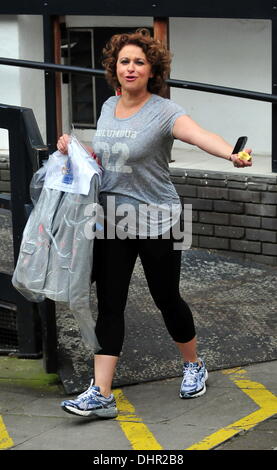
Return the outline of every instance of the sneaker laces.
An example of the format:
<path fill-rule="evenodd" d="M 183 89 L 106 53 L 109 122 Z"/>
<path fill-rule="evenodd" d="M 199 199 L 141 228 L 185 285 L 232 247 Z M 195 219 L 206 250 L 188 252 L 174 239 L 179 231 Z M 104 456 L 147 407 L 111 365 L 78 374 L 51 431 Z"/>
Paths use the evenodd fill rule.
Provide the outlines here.
<path fill-rule="evenodd" d="M 99 391 L 95 389 L 95 386 L 93 386 L 93 381 L 92 379 L 91 384 L 88 389 L 79 395 L 78 395 L 77 399 L 81 401 L 83 401 L 92 396 L 92 395 L 97 396 L 101 395 Z"/>
<path fill-rule="evenodd" d="M 195 383 L 197 375 L 199 371 L 199 365 L 191 362 L 184 364 L 183 375 L 184 373 L 184 380 L 185 380 L 187 384 L 192 385 Z"/>

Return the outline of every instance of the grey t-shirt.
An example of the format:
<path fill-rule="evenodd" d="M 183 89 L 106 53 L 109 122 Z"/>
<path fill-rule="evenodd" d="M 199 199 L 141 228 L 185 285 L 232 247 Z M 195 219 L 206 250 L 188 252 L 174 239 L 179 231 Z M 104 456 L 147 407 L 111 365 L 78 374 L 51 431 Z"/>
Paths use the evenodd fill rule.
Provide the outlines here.
<path fill-rule="evenodd" d="M 134 234 L 145 234 L 146 229 L 148 234 L 151 226 L 151 234 L 162 234 L 173 224 L 180 212 L 180 199 L 170 179 L 169 164 L 174 139 L 172 131 L 175 121 L 179 116 L 186 114 L 185 109 L 170 100 L 153 94 L 138 112 L 127 118 L 123 119 L 115 117 L 115 111 L 119 96 L 113 96 L 104 103 L 93 140 L 92 145 L 104 169 L 100 192 L 100 202 L 107 210 L 107 202 L 110 197 L 114 197 L 116 211 L 118 216 L 125 214 L 129 206 L 121 206 L 126 203 L 134 208 L 136 216 L 141 215 L 140 220 L 136 219 L 134 225 L 132 216 L 124 220 L 128 224 L 127 232 Z M 157 219 L 155 210 L 159 211 Z M 117 216 L 116 223 L 120 220 Z"/>

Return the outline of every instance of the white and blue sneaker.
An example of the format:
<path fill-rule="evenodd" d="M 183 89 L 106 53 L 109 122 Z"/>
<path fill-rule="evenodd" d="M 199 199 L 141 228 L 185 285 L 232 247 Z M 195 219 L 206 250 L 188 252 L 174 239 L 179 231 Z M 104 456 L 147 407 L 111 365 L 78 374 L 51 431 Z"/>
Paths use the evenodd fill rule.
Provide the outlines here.
<path fill-rule="evenodd" d="M 100 387 L 96 386 L 93 386 L 93 380 L 90 386 L 86 391 L 79 395 L 76 399 L 70 400 L 66 400 L 61 403 L 63 410 L 71 414 L 79 416 L 88 417 L 95 416 L 101 418 L 113 418 L 117 417 L 118 413 L 115 398 L 113 394 L 106 398 L 100 392 Z"/>
<path fill-rule="evenodd" d="M 197 362 L 185 362 L 183 366 L 183 379 L 181 385 L 179 397 L 182 398 L 193 398 L 198 397 L 202 395 L 206 392 L 206 386 L 205 382 L 207 381 L 208 377 L 208 372 L 205 365 L 204 361 L 200 359 L 201 365 Z"/>

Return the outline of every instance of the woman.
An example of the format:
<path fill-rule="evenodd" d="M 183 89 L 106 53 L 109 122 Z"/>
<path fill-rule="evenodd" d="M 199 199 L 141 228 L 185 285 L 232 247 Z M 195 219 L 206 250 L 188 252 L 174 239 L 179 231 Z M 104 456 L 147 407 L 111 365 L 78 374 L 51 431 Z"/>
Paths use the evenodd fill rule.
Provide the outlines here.
<path fill-rule="evenodd" d="M 113 36 L 105 48 L 103 65 L 106 70 L 107 79 L 114 89 L 120 88 L 120 95 L 111 97 L 104 103 L 93 141 L 93 149 L 104 169 L 100 195 L 100 201 L 106 216 L 105 239 L 95 239 L 95 274 L 98 302 L 98 317 L 96 325 L 96 335 L 101 348 L 94 356 L 94 380 L 88 390 L 75 399 L 62 402 L 63 410 L 81 416 L 117 417 L 116 403 L 111 388 L 116 365 L 122 348 L 124 333 L 124 313 L 130 280 L 137 256 L 140 257 L 151 294 L 162 314 L 169 333 L 175 342 L 183 360 L 183 378 L 179 394 L 181 399 L 202 396 L 206 390 L 205 382 L 208 376 L 205 363 L 197 354 L 195 329 L 191 310 L 179 294 L 179 280 L 181 261 L 181 251 L 174 249 L 173 229 L 180 216 L 180 200 L 170 179 L 168 165 L 174 138 L 193 145 L 215 156 L 227 159 L 237 167 L 251 166 L 251 162 L 239 160 L 238 155 L 232 155 L 232 147 L 219 136 L 203 129 L 189 117 L 181 107 L 170 100 L 162 98 L 170 68 L 170 54 L 159 42 L 151 38 L 147 30 L 139 30 L 135 33 Z M 124 235 L 124 229 L 117 231 L 115 237 L 108 237 L 108 227 L 118 222 L 109 220 L 107 216 L 110 198 L 118 209 L 123 204 L 133 207 L 136 217 L 140 212 L 140 206 L 160 208 L 166 206 L 171 210 L 154 220 L 144 218 L 142 223 L 129 223 L 127 239 Z M 69 136 L 65 134 L 58 140 L 58 149 L 66 154 Z M 149 235 L 149 231 L 155 234 L 154 238 Z"/>

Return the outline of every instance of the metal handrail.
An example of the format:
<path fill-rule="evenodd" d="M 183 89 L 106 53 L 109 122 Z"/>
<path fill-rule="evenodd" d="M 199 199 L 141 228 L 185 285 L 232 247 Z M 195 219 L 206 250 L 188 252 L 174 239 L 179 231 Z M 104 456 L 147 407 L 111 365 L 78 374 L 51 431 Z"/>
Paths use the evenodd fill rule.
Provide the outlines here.
<path fill-rule="evenodd" d="M 202 83 L 172 79 L 167 79 L 166 81 L 169 86 L 177 88 L 188 89 L 212 93 L 225 95 L 273 103 L 277 103 L 277 95 L 253 91 L 221 86 Z M 59 72 L 83 74 L 91 75 L 101 77 L 105 77 L 105 71 L 100 69 L 96 69 L 72 66 L 49 63 L 0 57 L 0 65 L 5 65 L 44 70 L 50 72 Z"/>

